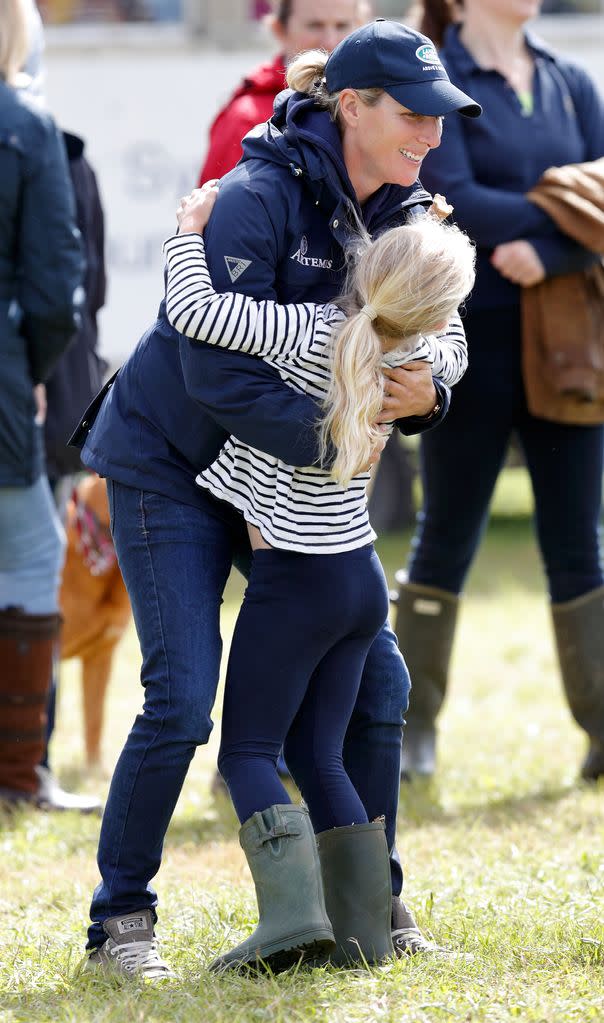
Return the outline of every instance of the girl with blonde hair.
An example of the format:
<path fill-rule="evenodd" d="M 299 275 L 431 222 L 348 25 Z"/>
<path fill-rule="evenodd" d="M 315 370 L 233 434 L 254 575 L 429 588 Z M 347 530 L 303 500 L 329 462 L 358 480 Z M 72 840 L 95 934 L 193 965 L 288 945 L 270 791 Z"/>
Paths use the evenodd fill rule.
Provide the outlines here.
<path fill-rule="evenodd" d="M 281 747 L 310 812 L 320 843 L 337 841 L 353 827 L 382 837 L 378 869 L 386 898 L 380 903 L 370 894 L 372 926 L 359 935 L 362 955 L 373 961 L 391 953 L 388 853 L 381 823 L 371 823 L 342 762 L 342 745 L 369 647 L 387 617 L 388 599 L 384 574 L 373 547 L 375 536 L 368 519 L 366 503 L 367 467 L 394 425 L 375 425 L 383 403 L 383 367 L 425 359 L 449 386 L 457 382 L 466 368 L 465 344 L 455 335 L 438 337 L 473 285 L 475 251 L 465 235 L 429 216 L 360 245 L 345 294 L 338 303 L 282 305 L 213 290 L 201 235 L 217 190 L 208 188 L 184 200 L 179 210 L 180 234 L 167 241 L 167 316 L 173 326 L 191 339 L 251 353 L 275 365 L 285 382 L 322 400 L 321 449 L 336 449 L 330 469 L 313 466 L 297 469 L 229 437 L 216 461 L 197 476 L 197 483 L 242 512 L 248 525 L 254 558 L 249 584 L 236 626 L 228 664 L 219 763 L 245 834 L 247 821 L 290 803 L 275 766 Z M 263 923 L 252 937 L 216 960 L 215 969 L 255 958 Z M 336 962 L 353 956 L 347 934 L 336 933 Z"/>

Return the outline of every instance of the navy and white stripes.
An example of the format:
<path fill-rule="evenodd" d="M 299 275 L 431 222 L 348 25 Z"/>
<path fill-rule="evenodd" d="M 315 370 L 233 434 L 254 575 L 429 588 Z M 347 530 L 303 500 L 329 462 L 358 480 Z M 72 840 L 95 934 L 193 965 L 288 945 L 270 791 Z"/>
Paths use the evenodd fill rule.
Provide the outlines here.
<path fill-rule="evenodd" d="M 320 399 L 326 395 L 329 379 L 332 328 L 342 322 L 344 315 L 334 304 L 317 305 L 312 303 L 280 305 L 271 301 L 257 301 L 238 293 L 215 293 L 207 267 L 202 236 L 187 234 L 169 239 L 164 246 L 167 262 L 166 304 L 169 321 L 180 332 L 193 339 L 260 356 L 278 369 L 283 380 L 295 389 Z M 265 540 L 274 547 L 308 553 L 336 553 L 358 548 L 376 539 L 367 515 L 366 490 L 369 473 L 355 477 L 346 490 L 316 466 L 301 468 L 290 466 L 231 437 L 214 463 L 198 475 L 197 483 L 241 510 L 246 520 L 259 528 Z M 455 318 L 444 335 L 418 339 L 418 345 L 411 352 L 393 351 L 384 359 L 385 364 L 395 367 L 420 358 L 434 363 L 434 372 L 451 385 L 463 375 L 467 362 L 465 339 L 460 322 Z"/>

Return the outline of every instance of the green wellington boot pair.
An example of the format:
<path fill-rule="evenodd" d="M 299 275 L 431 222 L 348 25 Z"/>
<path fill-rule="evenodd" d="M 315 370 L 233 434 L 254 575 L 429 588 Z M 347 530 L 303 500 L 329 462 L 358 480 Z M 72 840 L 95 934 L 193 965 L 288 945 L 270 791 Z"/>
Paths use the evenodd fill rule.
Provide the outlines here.
<path fill-rule="evenodd" d="M 215 960 L 209 968 L 215 972 L 244 968 L 263 969 L 278 973 L 305 959 L 342 965 L 358 962 L 375 963 L 394 954 L 391 937 L 391 890 L 388 854 L 383 821 L 334 829 L 315 836 L 307 808 L 283 803 L 254 814 L 240 829 L 239 838 L 250 868 L 258 900 L 259 923 L 250 937 Z"/>
<path fill-rule="evenodd" d="M 433 775 L 436 764 L 436 719 L 445 697 L 452 649 L 460 600 L 455 594 L 429 586 L 408 582 L 402 571 L 397 577 L 399 584 L 395 630 L 411 676 L 412 688 L 402 747 L 402 775 L 407 778 Z M 588 750 L 581 767 L 581 777 L 592 782 L 604 776 L 604 587 L 600 587 L 567 602 L 554 604 L 551 608 L 557 651 L 564 691 L 571 713 L 588 738 Z"/>

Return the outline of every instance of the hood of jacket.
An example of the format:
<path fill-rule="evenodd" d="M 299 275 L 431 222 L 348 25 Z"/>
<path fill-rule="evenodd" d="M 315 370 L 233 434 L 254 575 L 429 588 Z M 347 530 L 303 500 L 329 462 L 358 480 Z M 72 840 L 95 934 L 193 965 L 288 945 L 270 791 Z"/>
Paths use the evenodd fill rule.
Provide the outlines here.
<path fill-rule="evenodd" d="M 391 184 L 382 185 L 364 204 L 362 211 L 345 166 L 339 132 L 327 111 L 318 108 L 311 97 L 288 89 L 276 96 L 273 117 L 243 140 L 243 161 L 257 159 L 272 162 L 288 168 L 295 177 L 302 177 L 315 196 L 316 203 L 330 212 L 341 202 L 363 220 L 369 230 L 373 231 L 390 222 L 400 209 L 431 205 L 432 197 L 419 181 L 408 187 Z"/>

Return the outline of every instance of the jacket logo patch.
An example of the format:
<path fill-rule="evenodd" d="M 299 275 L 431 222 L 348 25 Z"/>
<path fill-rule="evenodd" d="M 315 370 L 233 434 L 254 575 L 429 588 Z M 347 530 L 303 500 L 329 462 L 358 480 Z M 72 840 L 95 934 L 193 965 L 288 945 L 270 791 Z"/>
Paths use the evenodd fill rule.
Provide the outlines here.
<path fill-rule="evenodd" d="M 224 257 L 231 282 L 234 283 L 245 271 L 251 264 L 251 260 L 244 259 L 225 255 Z"/>
<path fill-rule="evenodd" d="M 294 260 L 304 266 L 331 269 L 333 260 L 329 259 L 323 259 L 307 256 L 308 244 L 306 236 L 302 236 L 298 250 L 289 258 Z"/>

